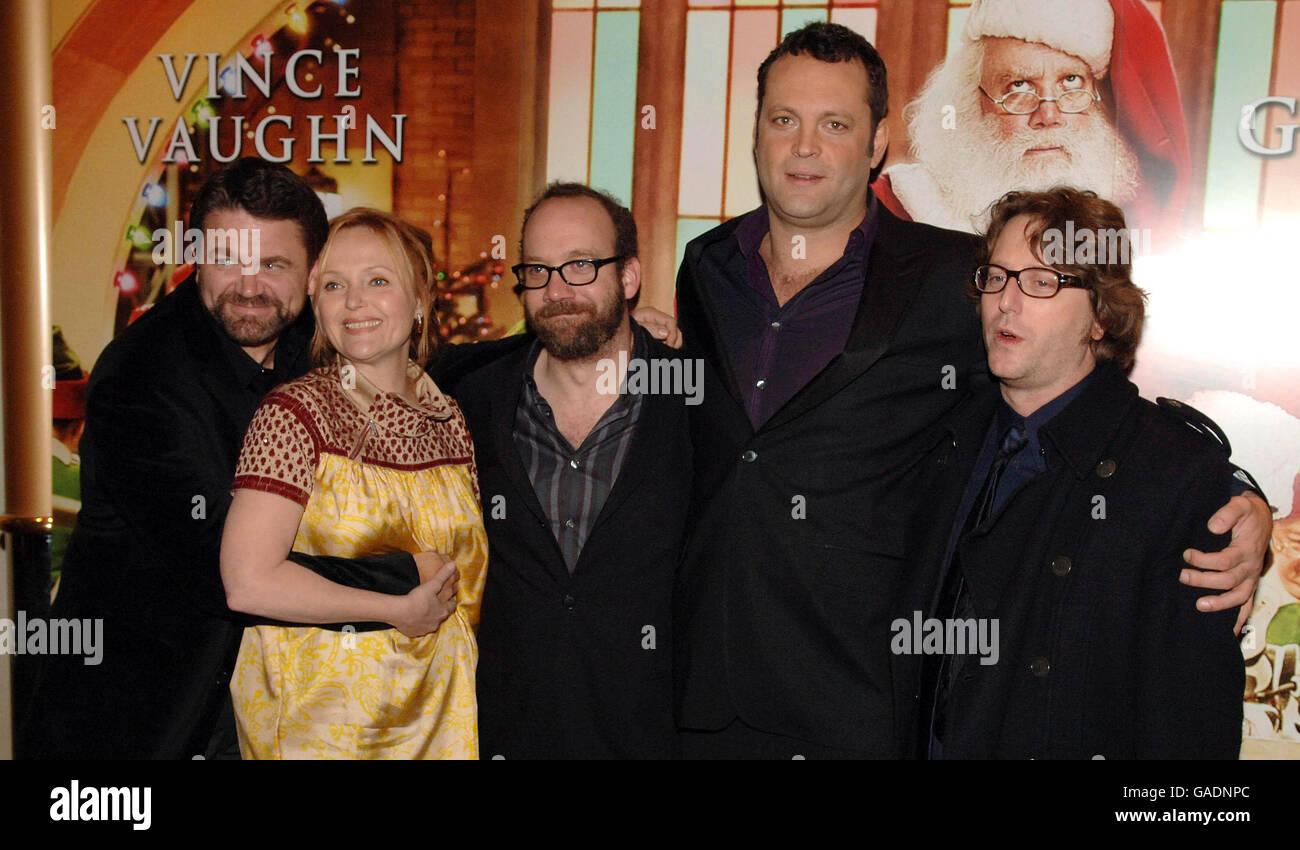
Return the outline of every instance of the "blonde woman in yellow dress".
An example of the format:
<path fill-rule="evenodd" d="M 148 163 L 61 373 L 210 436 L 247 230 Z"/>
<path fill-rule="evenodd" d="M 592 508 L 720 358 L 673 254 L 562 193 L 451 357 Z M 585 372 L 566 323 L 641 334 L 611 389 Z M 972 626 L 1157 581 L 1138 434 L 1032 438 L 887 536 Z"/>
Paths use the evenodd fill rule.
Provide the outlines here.
<path fill-rule="evenodd" d="M 460 407 L 441 393 L 421 367 L 432 350 L 432 263 L 426 235 L 388 213 L 357 208 L 336 219 L 308 286 L 318 324 L 312 348 L 316 369 L 268 394 L 249 427 L 240 457 L 222 546 L 221 567 L 231 608 L 276 620 L 313 623 L 378 622 L 401 627 L 353 633 L 310 627 L 253 626 L 245 630 L 231 687 L 243 758 L 477 758 L 477 718 L 474 677 L 477 657 L 474 633 L 488 558 L 472 446 Z M 315 555 L 350 557 L 393 550 L 446 552 L 459 570 L 458 596 L 444 607 L 432 592 L 442 581 L 429 581 L 407 599 L 335 585 L 284 559 L 291 549 Z"/>

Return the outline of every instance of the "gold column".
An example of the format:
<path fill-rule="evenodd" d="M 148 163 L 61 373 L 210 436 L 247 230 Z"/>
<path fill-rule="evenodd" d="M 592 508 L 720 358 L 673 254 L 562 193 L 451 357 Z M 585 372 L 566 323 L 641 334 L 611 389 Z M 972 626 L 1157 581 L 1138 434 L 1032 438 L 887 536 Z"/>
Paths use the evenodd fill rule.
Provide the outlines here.
<path fill-rule="evenodd" d="M 1183 229 L 1199 232 L 1203 226 L 1203 218 L 1200 212 L 1204 209 L 1209 145 L 1211 136 L 1212 111 L 1222 0 L 1180 0 L 1178 4 L 1164 3 L 1162 21 L 1179 84 L 1184 114 L 1187 123 L 1192 170 Z"/>
<path fill-rule="evenodd" d="M 3 375 L 4 505 L 3 532 L 8 536 L 3 580 L 0 584 L 0 611 L 6 617 L 14 617 L 13 537 L 46 533 L 51 525 L 51 389 L 53 385 L 48 289 L 48 241 L 50 232 L 51 134 L 57 131 L 57 115 L 52 113 L 50 31 L 48 0 L 13 0 L 0 4 L 0 147 L 0 285 L 0 366 Z M 12 758 L 13 701 L 11 657 L 0 655 L 0 758 Z"/>
<path fill-rule="evenodd" d="M 634 152 L 633 212 L 638 225 L 640 254 L 643 271 L 640 305 L 654 307 L 674 315 L 675 296 L 678 196 L 681 142 L 681 118 L 683 106 L 687 15 L 686 0 L 642 0 L 639 36 L 637 90 L 637 127 Z M 655 106 L 656 124 L 654 129 L 644 128 L 642 109 L 647 105 Z"/>
<path fill-rule="evenodd" d="M 513 263 L 524 209 L 545 184 L 547 99 L 549 90 L 549 53 L 550 0 L 476 0 L 472 177 L 473 230 L 470 241 L 474 255 L 492 250 L 496 236 L 504 236 L 507 268 Z M 522 305 L 512 293 L 514 278 L 508 271 L 492 296 L 491 310 L 497 331 L 504 330 L 523 318 Z"/>
<path fill-rule="evenodd" d="M 889 91 L 888 115 L 886 119 L 890 134 L 889 156 L 884 164 L 890 165 L 908 156 L 908 139 L 906 123 L 903 119 L 904 108 L 919 92 L 929 74 L 945 56 L 950 0 L 911 0 L 907 3 L 885 2 L 879 8 L 876 39 L 874 44 L 887 68 L 887 83 Z"/>

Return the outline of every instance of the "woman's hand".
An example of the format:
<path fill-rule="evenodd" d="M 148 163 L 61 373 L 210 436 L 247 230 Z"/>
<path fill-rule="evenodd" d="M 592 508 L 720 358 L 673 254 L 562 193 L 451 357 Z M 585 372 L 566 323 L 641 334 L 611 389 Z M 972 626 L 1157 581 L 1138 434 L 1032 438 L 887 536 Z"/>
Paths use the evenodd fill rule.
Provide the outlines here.
<path fill-rule="evenodd" d="M 418 572 L 421 584 L 430 581 L 441 573 L 446 565 L 451 565 L 455 571 L 454 559 L 443 553 L 435 551 L 424 551 L 412 555 Z M 454 572 L 452 587 L 454 591 L 454 584 L 459 578 L 459 571 Z"/>
<path fill-rule="evenodd" d="M 425 568 L 420 565 L 422 556 L 434 556 L 441 559 L 443 563 L 436 574 L 403 597 L 399 597 L 401 602 L 398 614 L 391 621 L 393 626 L 409 637 L 418 637 L 436 631 L 443 621 L 456 610 L 455 590 L 458 574 L 454 561 L 438 552 L 418 553 L 415 557 L 422 579 L 426 576 Z M 430 559 L 425 559 L 427 565 Z"/>

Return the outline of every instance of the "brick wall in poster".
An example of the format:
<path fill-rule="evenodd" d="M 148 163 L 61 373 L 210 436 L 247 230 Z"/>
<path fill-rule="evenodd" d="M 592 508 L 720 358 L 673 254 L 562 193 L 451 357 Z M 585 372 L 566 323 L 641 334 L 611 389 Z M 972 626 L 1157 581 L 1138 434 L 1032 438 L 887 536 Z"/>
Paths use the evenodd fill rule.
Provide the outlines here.
<path fill-rule="evenodd" d="M 419 3 L 397 3 L 397 63 L 396 112 L 407 114 L 404 160 L 394 171 L 394 212 L 430 231 L 438 260 L 456 269 L 476 260 L 469 242 L 473 226 L 472 175 L 467 172 L 473 155 L 475 21 L 474 0 L 437 0 Z"/>

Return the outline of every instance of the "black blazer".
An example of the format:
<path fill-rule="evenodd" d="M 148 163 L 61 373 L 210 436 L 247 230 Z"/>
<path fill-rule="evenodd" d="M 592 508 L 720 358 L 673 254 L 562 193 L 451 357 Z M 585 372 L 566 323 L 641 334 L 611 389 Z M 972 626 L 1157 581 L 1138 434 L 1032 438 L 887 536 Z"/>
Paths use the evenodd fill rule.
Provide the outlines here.
<path fill-rule="evenodd" d="M 204 752 L 223 702 L 229 700 L 228 683 L 244 624 L 259 622 L 228 610 L 219 570 L 220 539 L 230 500 L 230 487 L 245 431 L 260 400 L 242 389 L 192 276 L 105 347 L 94 368 L 87 389 L 87 424 L 81 444 L 83 505 L 66 555 L 62 584 L 51 617 L 104 619 L 102 662 L 86 666 L 80 656 L 42 656 L 28 717 L 21 719 L 18 743 L 22 758 L 188 758 Z M 405 592 L 419 580 L 412 559 L 401 555 L 355 563 L 329 557 L 301 560 L 333 581 L 385 592 Z M 312 311 L 306 308 L 281 337 L 278 366 L 287 379 L 308 370 L 307 342 L 313 331 Z"/>
<path fill-rule="evenodd" d="M 673 753 L 670 598 L 683 532 L 692 469 L 686 407 L 680 395 L 646 395 L 628 455 L 571 575 L 568 570 L 514 444 L 512 432 L 529 347 L 524 344 L 460 381 L 444 374 L 444 385 L 461 405 L 473 436 L 490 558 L 481 611 L 477 681 L 481 757 L 486 758 L 669 758 Z M 681 354 L 651 339 L 651 357 L 677 359 Z"/>
<path fill-rule="evenodd" d="M 1174 417 L 1139 397 L 1136 387 L 1112 364 L 1101 364 L 1087 388 L 1039 432 L 1049 469 L 1018 491 L 984 523 L 958 540 L 957 557 L 976 617 L 998 619 L 999 659 L 988 666 L 966 657 L 950 693 L 944 742 L 944 758 L 1237 758 L 1240 745 L 1244 671 L 1233 630 L 1236 612 L 1198 613 L 1194 601 L 1204 592 L 1178 582 L 1184 548 L 1218 551 L 1228 540 L 1207 530 L 1206 521 L 1228 498 L 1232 469 L 1225 455 Z M 915 524 L 920 566 L 897 614 L 910 622 L 917 611 L 938 618 L 936 596 L 953 519 L 1001 395 L 990 387 L 957 416 L 924 465 L 933 505 Z M 896 655 L 901 753 L 910 755 L 928 742 L 930 705 L 918 701 L 920 655 Z"/>
<path fill-rule="evenodd" d="M 678 720 L 686 729 L 720 729 L 736 717 L 761 730 L 884 757 L 893 754 L 892 688 L 889 665 L 889 626 L 895 595 L 905 574 L 903 526 L 917 494 L 908 484 L 932 433 L 972 384 L 987 379 L 975 307 L 964 292 L 975 262 L 974 237 L 900 220 L 881 207 L 863 292 L 845 351 L 756 431 L 746 416 L 718 328 L 723 267 L 743 276 L 744 262 L 733 234 L 742 219 L 725 223 L 688 244 L 678 281 L 678 307 L 689 355 L 706 358 L 705 401 L 691 413 L 696 469 L 687 545 L 676 602 Z"/>

